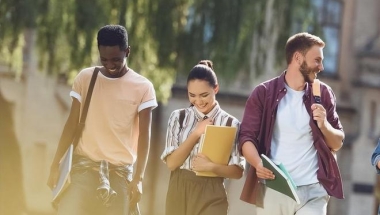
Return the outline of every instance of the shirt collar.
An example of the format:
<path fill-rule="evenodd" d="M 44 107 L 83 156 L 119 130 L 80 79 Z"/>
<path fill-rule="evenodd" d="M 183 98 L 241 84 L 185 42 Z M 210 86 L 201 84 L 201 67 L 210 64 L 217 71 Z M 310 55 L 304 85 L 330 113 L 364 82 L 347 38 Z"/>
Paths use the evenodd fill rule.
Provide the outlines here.
<path fill-rule="evenodd" d="M 287 72 L 286 70 L 281 74 L 280 79 L 281 81 L 278 82 L 279 89 L 284 90 L 285 88 L 286 83 L 285 78 L 286 72 Z M 310 84 L 307 82 L 306 81 L 305 90 L 304 88 L 305 95 L 309 95 L 310 90 L 311 90 L 310 88 L 311 84 Z"/>

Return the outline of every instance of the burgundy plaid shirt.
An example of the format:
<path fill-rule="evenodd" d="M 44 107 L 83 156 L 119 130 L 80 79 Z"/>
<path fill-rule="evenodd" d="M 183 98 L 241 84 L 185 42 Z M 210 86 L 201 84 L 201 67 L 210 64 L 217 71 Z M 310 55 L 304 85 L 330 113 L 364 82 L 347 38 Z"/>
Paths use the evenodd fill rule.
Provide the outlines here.
<path fill-rule="evenodd" d="M 273 79 L 260 84 L 253 91 L 247 101 L 241 125 L 239 136 L 239 149 L 242 153 L 242 147 L 245 142 L 249 141 L 253 142 L 260 154 L 270 155 L 271 146 L 271 140 L 276 118 L 277 108 L 280 101 L 286 93 L 285 86 L 285 71 L 279 76 Z M 344 198 L 343 193 L 342 181 L 336 160 L 329 147 L 327 146 L 322 133 L 312 118 L 311 106 L 315 101 L 312 92 L 312 84 L 306 84 L 305 93 L 303 99 L 304 104 L 310 116 L 310 125 L 314 142 L 314 147 L 317 149 L 319 170 L 317 172 L 317 176 L 319 181 L 324 187 L 329 195 L 333 196 L 340 199 Z M 321 81 L 321 103 L 326 110 L 327 118 L 328 122 L 336 129 L 343 130 L 336 111 L 336 98 L 331 88 Z M 250 166 L 241 196 L 241 200 L 260 206 L 260 199 L 256 198 L 259 192 L 258 185 L 258 181 L 255 169 Z"/>

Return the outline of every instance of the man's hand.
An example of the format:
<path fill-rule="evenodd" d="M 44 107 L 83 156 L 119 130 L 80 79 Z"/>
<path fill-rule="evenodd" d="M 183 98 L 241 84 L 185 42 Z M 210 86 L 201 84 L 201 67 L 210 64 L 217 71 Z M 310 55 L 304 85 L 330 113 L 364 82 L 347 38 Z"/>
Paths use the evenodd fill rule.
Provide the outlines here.
<path fill-rule="evenodd" d="M 325 127 L 327 127 L 326 124 L 327 123 L 326 112 L 325 108 L 322 105 L 318 104 L 313 104 L 311 107 L 313 118 L 316 121 L 319 128 L 322 129 Z"/>
<path fill-rule="evenodd" d="M 129 202 L 130 208 L 135 207 L 138 202 L 140 201 L 142 193 L 142 182 L 141 180 L 137 180 L 133 179 L 129 184 L 128 186 L 129 198 Z"/>
<path fill-rule="evenodd" d="M 58 180 L 59 174 L 59 164 L 54 164 L 51 166 L 50 173 L 47 184 L 50 188 L 51 189 L 55 188 Z"/>
<path fill-rule="evenodd" d="M 261 162 L 257 164 L 255 168 L 256 170 L 256 174 L 258 178 L 263 179 L 274 179 L 275 177 L 275 176 L 272 171 L 268 169 L 263 166 L 262 162 Z"/>

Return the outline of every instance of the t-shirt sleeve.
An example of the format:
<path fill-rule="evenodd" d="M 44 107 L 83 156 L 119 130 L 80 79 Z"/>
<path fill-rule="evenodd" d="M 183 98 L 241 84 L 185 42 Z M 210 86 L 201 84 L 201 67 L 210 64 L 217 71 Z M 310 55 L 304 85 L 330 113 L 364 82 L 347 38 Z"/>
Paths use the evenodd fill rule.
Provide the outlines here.
<path fill-rule="evenodd" d="M 72 91 L 71 89 L 70 95 L 72 98 L 76 98 L 80 103 L 82 103 L 82 99 L 83 81 L 83 73 L 81 72 L 75 77 L 74 82 L 72 86 Z"/>
<path fill-rule="evenodd" d="M 152 108 L 156 108 L 158 106 L 155 93 L 155 90 L 152 83 L 150 82 L 148 82 L 146 90 L 143 96 L 142 101 L 138 108 L 138 112 L 139 112 L 144 109 L 152 107 Z"/>

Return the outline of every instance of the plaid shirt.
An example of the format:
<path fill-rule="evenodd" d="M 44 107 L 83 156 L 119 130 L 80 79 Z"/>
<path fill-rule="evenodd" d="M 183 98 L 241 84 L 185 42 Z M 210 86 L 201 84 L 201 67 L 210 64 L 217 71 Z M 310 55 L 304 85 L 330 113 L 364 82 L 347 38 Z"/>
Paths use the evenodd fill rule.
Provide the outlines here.
<path fill-rule="evenodd" d="M 91 169 L 99 172 L 99 178 L 100 184 L 97 190 L 97 197 L 102 200 L 104 205 L 107 207 L 111 206 L 112 203 L 117 195 L 117 194 L 112 188 L 109 181 L 109 171 L 113 171 L 119 176 L 127 179 L 127 183 L 131 182 L 132 178 L 133 166 L 131 165 L 117 166 L 110 164 L 106 161 L 102 160 L 101 162 L 97 162 L 93 161 L 88 158 L 83 156 L 75 155 L 73 161 L 72 171 L 74 172 L 80 170 L 87 169 Z M 140 211 L 137 203 L 135 207 L 134 205 L 129 211 L 129 215 L 140 215 Z"/>

